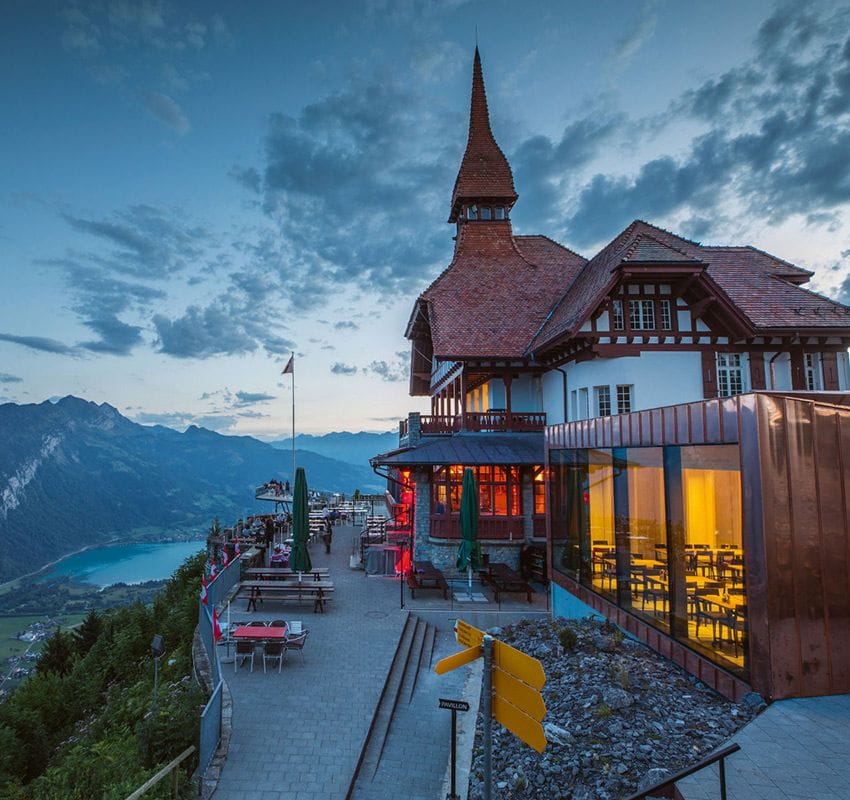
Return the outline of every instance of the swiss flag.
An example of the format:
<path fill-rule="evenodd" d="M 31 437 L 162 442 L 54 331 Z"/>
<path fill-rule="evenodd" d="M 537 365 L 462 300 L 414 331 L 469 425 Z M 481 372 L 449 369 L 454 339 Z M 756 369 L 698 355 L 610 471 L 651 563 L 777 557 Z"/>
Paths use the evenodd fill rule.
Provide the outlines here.
<path fill-rule="evenodd" d="M 238 558 L 241 554 L 239 541 L 237 540 L 236 539 L 235 546 L 235 557 L 237 557 Z"/>
<path fill-rule="evenodd" d="M 215 580 L 217 576 L 217 568 L 215 563 L 213 560 L 210 567 L 210 580 L 211 582 Z"/>
<path fill-rule="evenodd" d="M 229 565 L 229 559 L 228 554 L 226 548 L 222 548 L 222 565 L 225 570 Z"/>
<path fill-rule="evenodd" d="M 206 577 L 202 574 L 202 584 L 200 596 L 201 600 L 204 605 L 208 605 L 208 592 L 207 588 Z"/>
<path fill-rule="evenodd" d="M 212 615 L 212 619 L 213 633 L 214 639 L 217 643 L 222 637 L 222 633 L 215 608 L 213 608 Z"/>

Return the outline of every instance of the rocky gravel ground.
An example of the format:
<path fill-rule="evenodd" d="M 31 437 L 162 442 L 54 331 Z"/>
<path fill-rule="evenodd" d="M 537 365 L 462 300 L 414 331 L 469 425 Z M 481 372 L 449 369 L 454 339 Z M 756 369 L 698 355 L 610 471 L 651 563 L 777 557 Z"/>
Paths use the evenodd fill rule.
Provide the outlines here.
<path fill-rule="evenodd" d="M 742 704 L 733 704 L 676 666 L 607 622 L 554 620 L 528 621 L 490 631 L 495 637 L 540 660 L 548 679 L 542 693 L 548 710 L 543 725 L 549 743 L 541 755 L 496 723 L 493 728 L 493 800 L 617 800 L 693 763 L 724 742 L 765 706 L 759 695 L 749 695 Z M 470 800 L 483 798 L 482 719 L 479 715 L 469 794 Z"/>

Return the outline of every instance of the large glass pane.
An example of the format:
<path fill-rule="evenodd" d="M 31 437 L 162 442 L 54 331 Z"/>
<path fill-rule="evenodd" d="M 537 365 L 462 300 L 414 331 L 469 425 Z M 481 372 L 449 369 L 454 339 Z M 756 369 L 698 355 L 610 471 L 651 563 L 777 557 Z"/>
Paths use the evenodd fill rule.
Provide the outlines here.
<path fill-rule="evenodd" d="M 740 461 L 738 445 L 681 447 L 681 473 L 685 530 L 684 555 L 686 568 L 688 632 L 689 645 L 704 652 L 714 660 L 740 670 L 747 667 L 747 607 L 745 587 L 745 567 L 743 558 Z"/>
<path fill-rule="evenodd" d="M 582 560 L 580 546 L 581 520 L 577 512 L 583 504 L 580 503 L 586 472 L 586 455 L 581 451 L 551 450 L 550 455 L 550 502 L 553 567 L 571 578 L 578 580 L 582 571 Z"/>
<path fill-rule="evenodd" d="M 611 453 L 607 451 L 592 450 L 587 453 L 588 463 L 582 498 L 582 503 L 586 511 L 589 533 L 591 561 L 591 577 L 593 588 L 598 592 L 616 597 L 616 555 L 614 529 L 614 498 L 613 487 L 614 469 Z"/>
<path fill-rule="evenodd" d="M 627 484 L 626 491 L 617 495 L 626 500 L 626 509 L 617 508 L 617 564 L 620 581 L 620 603 L 664 629 L 668 626 L 669 602 L 669 586 L 667 570 L 667 539 L 664 489 L 663 448 L 629 448 L 625 452 L 624 476 Z M 623 472 L 617 479 L 623 481 Z"/>

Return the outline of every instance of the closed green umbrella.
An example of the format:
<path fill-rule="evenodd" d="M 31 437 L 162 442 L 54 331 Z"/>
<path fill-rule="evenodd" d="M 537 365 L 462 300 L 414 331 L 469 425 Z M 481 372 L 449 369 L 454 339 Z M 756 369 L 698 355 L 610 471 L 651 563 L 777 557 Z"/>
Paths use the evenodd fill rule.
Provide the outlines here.
<path fill-rule="evenodd" d="M 479 510 L 479 497 L 477 484 L 472 469 L 467 467 L 464 472 L 462 487 L 460 507 L 460 525 L 462 539 L 459 548 L 456 564 L 459 571 L 467 570 L 470 600 L 472 595 L 472 572 L 480 569 L 482 564 L 480 544 L 477 539 Z"/>
<path fill-rule="evenodd" d="M 300 581 L 302 572 L 309 572 L 313 569 L 307 546 L 310 533 L 309 528 L 309 516 L 307 486 L 304 469 L 299 467 L 296 471 L 294 484 L 293 499 L 293 545 L 290 560 L 290 568 L 298 572 Z"/>

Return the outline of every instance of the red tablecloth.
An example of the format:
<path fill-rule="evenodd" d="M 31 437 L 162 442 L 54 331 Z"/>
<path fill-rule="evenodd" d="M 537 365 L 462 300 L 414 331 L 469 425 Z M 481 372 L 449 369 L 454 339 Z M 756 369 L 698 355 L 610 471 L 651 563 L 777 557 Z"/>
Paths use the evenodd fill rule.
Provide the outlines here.
<path fill-rule="evenodd" d="M 239 626 L 233 632 L 233 638 L 250 639 L 286 639 L 287 627 L 245 626 Z"/>

